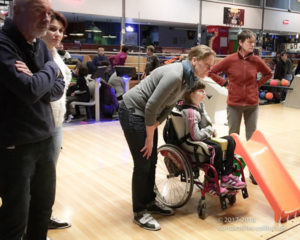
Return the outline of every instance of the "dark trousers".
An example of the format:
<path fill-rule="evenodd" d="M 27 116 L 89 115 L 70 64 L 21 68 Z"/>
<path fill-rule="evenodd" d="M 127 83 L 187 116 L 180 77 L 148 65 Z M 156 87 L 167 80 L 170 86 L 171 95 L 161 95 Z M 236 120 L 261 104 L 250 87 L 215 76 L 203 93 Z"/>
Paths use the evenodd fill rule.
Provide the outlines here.
<path fill-rule="evenodd" d="M 131 152 L 132 157 L 134 162 L 134 166 L 132 180 L 132 191 L 133 211 L 138 212 L 146 210 L 148 204 L 154 201 L 156 196 L 154 189 L 155 179 L 155 175 L 157 159 L 157 146 L 158 134 L 156 129 L 154 135 L 153 149 L 152 154 L 149 159 L 143 158 L 143 152 L 139 152 L 145 146 L 146 133 L 146 129 L 144 117 L 133 115 L 134 109 L 127 109 L 123 102 L 120 103 L 118 113 L 120 122 L 126 139 Z"/>
<path fill-rule="evenodd" d="M 0 208 L 0 240 L 21 240 L 27 226 L 27 240 L 46 240 L 48 228 L 48 222 L 51 214 L 55 196 L 55 184 L 56 180 L 55 169 L 55 164 L 53 160 L 54 147 L 52 137 L 39 142 L 21 145 L 11 149 L 4 148 L 0 148 L 0 196 L 2 199 L 2 205 Z"/>
<path fill-rule="evenodd" d="M 71 112 L 71 103 L 75 101 L 79 101 L 77 97 L 75 96 L 68 96 L 66 102 L 66 117 L 67 119 L 69 114 L 70 116 Z M 78 105 L 75 105 L 76 115 L 78 115 L 79 117 L 80 113 L 80 109 Z"/>
<path fill-rule="evenodd" d="M 240 132 L 240 128 L 242 117 L 243 115 L 244 119 L 246 132 L 246 138 L 248 141 L 251 137 L 253 133 L 257 128 L 258 113 L 259 107 L 257 106 L 229 106 L 228 104 L 227 109 L 227 115 L 229 130 L 229 134 L 235 133 L 239 134 Z"/>
<path fill-rule="evenodd" d="M 228 142 L 225 159 L 223 159 L 223 152 L 219 143 L 215 142 L 211 140 L 205 140 L 204 142 L 208 144 L 214 148 L 215 153 L 214 162 L 214 166 L 217 171 L 218 174 L 222 176 L 223 175 L 227 175 L 233 172 L 233 168 L 234 152 L 236 144 L 232 136 L 224 136 L 224 137 L 220 137 L 227 140 Z"/>

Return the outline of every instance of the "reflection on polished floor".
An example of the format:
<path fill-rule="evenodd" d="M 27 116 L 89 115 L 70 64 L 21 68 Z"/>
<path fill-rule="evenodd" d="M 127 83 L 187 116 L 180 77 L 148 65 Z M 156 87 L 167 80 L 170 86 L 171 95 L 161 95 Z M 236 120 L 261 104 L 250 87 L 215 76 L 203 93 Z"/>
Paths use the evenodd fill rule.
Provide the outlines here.
<path fill-rule="evenodd" d="M 213 197 L 207 197 L 207 205 L 208 217 L 204 220 L 198 219 L 197 208 L 200 192 L 195 190 L 189 202 L 183 207 L 176 210 L 175 216 L 165 217 L 158 217 L 162 230 L 154 232 L 144 230 L 133 223 L 133 219 L 131 203 L 131 186 L 132 162 L 129 150 L 118 121 L 114 121 L 64 127 L 63 149 L 58 162 L 57 177 L 57 192 L 53 215 L 58 218 L 72 221 L 72 227 L 68 229 L 49 231 L 48 236 L 54 240 L 63 240 L 70 239 L 74 240 L 133 239 L 183 239 L 196 240 L 205 239 L 209 240 L 220 239 L 227 240 L 284 239 L 294 240 L 299 239 L 300 227 L 300 217 L 283 224 L 278 224 L 274 222 L 273 212 L 266 199 L 258 186 L 253 186 L 247 177 L 249 198 L 244 200 L 239 192 L 236 204 L 223 212 L 220 207 L 219 200 Z M 300 109 L 290 108 L 285 107 L 281 104 L 261 106 L 259 114 L 259 127 L 299 187 L 300 187 L 300 127 L 299 123 L 300 115 Z M 220 137 L 227 134 L 227 126 L 221 125 L 216 125 Z M 160 126 L 160 145 L 163 143 Z M 244 138 L 244 126 L 241 130 L 241 137 Z"/>

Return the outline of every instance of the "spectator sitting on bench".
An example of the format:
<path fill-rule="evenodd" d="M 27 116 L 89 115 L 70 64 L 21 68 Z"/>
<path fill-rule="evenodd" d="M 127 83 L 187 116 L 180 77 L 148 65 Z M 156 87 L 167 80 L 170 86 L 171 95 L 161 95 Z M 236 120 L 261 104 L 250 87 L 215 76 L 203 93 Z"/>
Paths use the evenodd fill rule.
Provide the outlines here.
<path fill-rule="evenodd" d="M 109 64 L 109 61 L 107 57 L 107 56 L 104 55 L 104 48 L 100 47 L 99 46 L 98 51 L 97 55 L 93 58 L 93 60 L 89 62 L 87 62 L 87 66 L 89 70 L 89 74 L 92 74 L 96 72 L 97 68 L 97 67 L 102 66 L 103 66 L 102 62 L 108 62 Z"/>
<path fill-rule="evenodd" d="M 98 54 L 93 58 L 92 62 L 95 67 L 101 66 L 101 62 L 105 61 L 108 62 L 108 60 L 107 56 L 104 55 L 104 48 L 100 47 L 98 49 Z"/>
<path fill-rule="evenodd" d="M 64 62 L 69 59 L 71 59 L 71 56 L 69 52 L 65 50 L 64 51 L 64 46 L 61 42 L 57 47 L 57 51 L 58 53 L 61 57 Z"/>
<path fill-rule="evenodd" d="M 75 106 L 76 111 L 76 115 L 74 117 L 71 113 L 71 103 L 75 101 L 85 102 L 89 102 L 90 100 L 90 94 L 89 89 L 87 85 L 85 77 L 87 76 L 88 72 L 87 66 L 83 64 L 79 64 L 81 65 L 77 65 L 75 72 L 76 75 L 73 75 L 77 78 L 76 82 L 71 82 L 69 86 L 70 89 L 71 87 L 71 90 L 68 89 L 67 93 L 66 110 L 66 122 L 70 122 L 73 118 L 78 118 L 82 115 L 80 115 L 80 110 L 78 105 Z"/>
<path fill-rule="evenodd" d="M 113 88 L 115 90 L 115 94 L 119 102 L 121 100 L 123 95 L 126 91 L 126 85 L 130 78 L 126 76 L 121 77 L 117 76 L 117 74 L 115 71 L 110 77 L 108 81 L 108 82 Z"/>
<path fill-rule="evenodd" d="M 110 77 L 111 76 L 113 72 L 109 62 L 107 61 L 102 61 L 99 66 L 101 67 L 102 66 L 106 66 L 106 70 L 105 68 L 104 73 L 102 77 L 101 78 L 107 82 L 109 81 Z"/>
<path fill-rule="evenodd" d="M 124 65 L 127 58 L 127 54 L 129 49 L 128 48 L 125 44 L 123 47 L 122 45 L 121 52 L 113 56 L 111 56 L 109 57 L 109 61 L 112 67 L 115 68 L 115 66 L 119 65 L 123 66 Z"/>
<path fill-rule="evenodd" d="M 103 80 L 101 80 L 100 95 L 100 110 L 103 117 L 108 118 L 112 118 L 112 119 L 116 117 L 116 113 L 118 108 L 118 101 L 115 94 L 115 91 L 111 85 Z"/>
<path fill-rule="evenodd" d="M 295 75 L 296 75 L 300 74 L 300 60 L 298 60 L 298 62 L 297 67 L 295 71 Z"/>

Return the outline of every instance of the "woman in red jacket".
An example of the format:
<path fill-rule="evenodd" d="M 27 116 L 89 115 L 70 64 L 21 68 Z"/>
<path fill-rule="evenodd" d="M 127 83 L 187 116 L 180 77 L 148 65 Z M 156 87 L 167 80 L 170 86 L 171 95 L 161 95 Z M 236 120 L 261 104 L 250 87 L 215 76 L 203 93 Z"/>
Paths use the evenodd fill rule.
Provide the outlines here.
<path fill-rule="evenodd" d="M 256 35 L 251 31 L 247 30 L 243 30 L 238 36 L 239 47 L 237 52 L 226 57 L 212 68 L 209 76 L 220 85 L 228 87 L 227 110 L 227 115 L 229 130 L 229 134 L 234 133 L 239 134 L 242 116 L 244 117 L 246 132 L 246 139 L 249 140 L 257 127 L 258 111 L 258 106 L 259 102 L 258 95 L 258 91 L 259 87 L 272 77 L 272 71 L 259 56 L 252 55 L 256 39 Z M 218 75 L 221 73 L 226 73 L 228 80 L 226 80 Z M 257 82 L 257 74 L 259 71 L 262 75 L 261 79 Z"/>

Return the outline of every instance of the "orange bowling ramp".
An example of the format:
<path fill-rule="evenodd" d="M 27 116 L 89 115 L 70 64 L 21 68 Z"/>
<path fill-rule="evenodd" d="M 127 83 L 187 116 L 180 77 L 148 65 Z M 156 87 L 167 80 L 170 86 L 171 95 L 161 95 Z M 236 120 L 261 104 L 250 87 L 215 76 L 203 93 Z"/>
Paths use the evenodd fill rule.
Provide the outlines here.
<path fill-rule="evenodd" d="M 298 187 L 287 171 L 282 163 L 275 153 L 274 151 L 263 135 L 259 130 L 256 130 L 249 141 L 242 141 L 237 134 L 232 134 L 236 142 L 236 146 L 235 153 L 241 155 L 258 184 L 272 208 L 274 212 L 274 217 L 276 222 L 284 222 L 291 218 L 300 216 L 300 191 Z"/>

